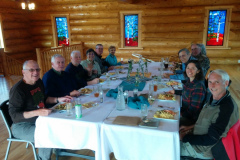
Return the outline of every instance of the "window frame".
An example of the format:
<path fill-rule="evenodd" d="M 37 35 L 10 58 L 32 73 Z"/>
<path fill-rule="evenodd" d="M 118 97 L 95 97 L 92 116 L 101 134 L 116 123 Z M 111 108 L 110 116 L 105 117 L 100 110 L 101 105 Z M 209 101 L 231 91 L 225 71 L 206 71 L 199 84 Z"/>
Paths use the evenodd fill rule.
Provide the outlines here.
<path fill-rule="evenodd" d="M 5 48 L 4 39 L 3 31 L 2 24 L 3 24 L 2 21 L 2 17 L 0 13 L 0 48 Z"/>
<path fill-rule="evenodd" d="M 206 47 L 206 49 L 230 49 L 232 48 L 228 47 L 229 38 L 230 26 L 232 10 L 232 6 L 216 6 L 214 7 L 205 7 L 205 17 L 204 24 L 203 39 L 203 43 Z M 208 30 L 209 16 L 209 11 L 211 11 L 212 10 L 226 10 L 227 12 L 225 27 L 224 33 L 223 46 L 209 46 L 205 45 L 207 44 L 207 34 Z"/>
<path fill-rule="evenodd" d="M 62 46 L 58 46 L 58 40 L 57 31 L 56 22 L 55 18 L 58 17 L 66 17 L 67 19 L 68 30 L 69 38 L 69 46 L 71 43 L 71 34 L 70 29 L 69 18 L 69 14 L 52 14 L 51 17 L 52 25 L 53 37 L 53 41 L 54 47 L 60 47 Z"/>
<path fill-rule="evenodd" d="M 121 44 L 120 48 L 117 49 L 143 49 L 142 46 L 141 40 L 142 24 L 142 11 L 120 11 L 120 21 L 121 37 Z M 137 47 L 125 46 L 125 23 L 124 16 L 127 15 L 138 15 L 138 45 Z"/>

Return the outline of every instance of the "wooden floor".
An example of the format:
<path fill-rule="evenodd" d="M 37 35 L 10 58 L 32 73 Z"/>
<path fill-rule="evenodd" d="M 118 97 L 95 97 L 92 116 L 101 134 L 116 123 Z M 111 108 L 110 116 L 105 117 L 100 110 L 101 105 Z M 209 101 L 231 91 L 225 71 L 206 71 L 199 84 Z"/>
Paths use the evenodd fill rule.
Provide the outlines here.
<path fill-rule="evenodd" d="M 228 72 L 232 81 L 232 83 L 229 89 L 233 98 L 234 98 L 238 105 L 239 109 L 239 115 L 240 113 L 240 65 L 211 65 L 211 66 L 210 70 L 219 69 L 223 69 Z M 21 143 L 13 142 L 11 148 L 9 156 L 9 160 L 33 160 L 32 148 L 29 145 L 29 148 L 25 149 L 25 144 Z M 4 77 L 0 75 L 0 103 L 1 103 L 9 98 L 9 91 L 12 86 L 23 77 L 19 76 L 16 76 Z M 6 140 L 8 136 L 8 133 L 1 117 L 0 120 L 0 159 L 4 159 L 5 153 L 7 146 L 7 142 Z M 60 160 L 83 160 L 82 158 L 66 157 L 61 157 Z M 87 150 L 76 151 L 79 153 L 89 154 L 92 155 L 92 152 L 88 150 Z M 55 159 L 55 155 L 53 154 L 51 159 Z M 113 160 L 115 159 L 113 155 L 111 155 L 111 159 Z"/>

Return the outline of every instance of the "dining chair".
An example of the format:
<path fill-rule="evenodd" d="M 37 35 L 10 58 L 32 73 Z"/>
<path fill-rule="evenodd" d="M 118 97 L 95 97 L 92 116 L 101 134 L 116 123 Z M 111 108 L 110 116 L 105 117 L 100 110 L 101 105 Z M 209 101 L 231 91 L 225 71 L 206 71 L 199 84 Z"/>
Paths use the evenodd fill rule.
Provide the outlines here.
<path fill-rule="evenodd" d="M 29 141 L 23 140 L 16 138 L 12 135 L 11 127 L 13 122 L 9 114 L 8 108 L 9 106 L 9 100 L 5 100 L 7 101 L 2 102 L 0 106 L 0 113 L 3 119 L 5 125 L 7 129 L 9 134 L 9 138 L 7 138 L 8 143 L 7 152 L 6 150 L 5 160 L 7 160 L 9 152 L 11 146 L 11 142 L 25 142 L 27 143 L 26 148 L 28 148 L 28 144 L 31 144 L 33 151 L 34 155 L 34 159 L 37 160 L 38 160 L 35 147 L 33 143 Z"/>
<path fill-rule="evenodd" d="M 68 152 L 67 150 L 63 149 L 57 149 L 55 150 L 56 160 L 58 160 L 59 156 L 66 156 L 77 157 L 91 160 L 95 160 L 95 157 L 94 156 L 90 156 L 79 154 Z M 94 150 L 93 153 L 95 153 Z"/>

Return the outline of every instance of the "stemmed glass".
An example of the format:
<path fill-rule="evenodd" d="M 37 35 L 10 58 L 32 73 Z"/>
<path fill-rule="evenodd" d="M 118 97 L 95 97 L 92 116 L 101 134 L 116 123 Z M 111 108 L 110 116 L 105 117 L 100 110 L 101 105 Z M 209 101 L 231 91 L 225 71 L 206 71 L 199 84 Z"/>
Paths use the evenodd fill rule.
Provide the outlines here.
<path fill-rule="evenodd" d="M 153 90 L 153 84 L 149 84 L 149 90 L 148 97 L 148 101 L 150 104 L 151 107 L 154 102 L 155 100 L 154 94 L 152 93 L 154 93 Z"/>
<path fill-rule="evenodd" d="M 107 71 L 106 76 L 107 80 L 107 84 L 109 87 L 110 83 L 110 75 Z"/>

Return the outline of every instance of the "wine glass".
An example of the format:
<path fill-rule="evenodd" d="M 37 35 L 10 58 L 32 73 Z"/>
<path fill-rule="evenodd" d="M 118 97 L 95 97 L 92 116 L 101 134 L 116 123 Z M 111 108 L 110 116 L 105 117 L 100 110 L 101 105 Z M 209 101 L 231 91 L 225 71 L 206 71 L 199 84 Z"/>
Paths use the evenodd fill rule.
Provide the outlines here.
<path fill-rule="evenodd" d="M 154 94 L 153 96 L 153 92 L 149 92 L 148 97 L 148 101 L 150 104 L 151 107 L 154 102 L 155 100 Z"/>
<path fill-rule="evenodd" d="M 96 98 L 99 97 L 99 86 L 95 86 L 94 89 L 94 95 Z"/>

